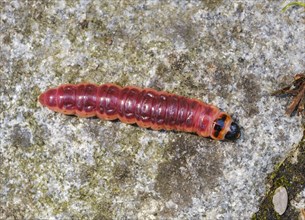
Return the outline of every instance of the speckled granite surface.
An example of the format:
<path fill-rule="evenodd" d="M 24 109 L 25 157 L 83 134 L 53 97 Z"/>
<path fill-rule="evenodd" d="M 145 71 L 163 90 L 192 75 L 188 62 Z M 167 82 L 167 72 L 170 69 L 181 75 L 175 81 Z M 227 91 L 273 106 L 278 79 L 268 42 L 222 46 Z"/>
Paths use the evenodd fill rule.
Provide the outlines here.
<path fill-rule="evenodd" d="M 269 96 L 270 92 L 279 88 L 281 84 L 289 82 L 294 74 L 304 70 L 305 63 L 304 44 L 304 14 L 301 9 L 288 10 L 285 14 L 280 12 L 282 6 L 276 1 L 244 1 L 235 3 L 224 1 L 101 1 L 97 0 L 63 1 L 38 1 L 2 0 L 0 4 L 0 167 L 0 219 L 132 219 L 248 219 L 258 210 L 259 201 L 266 191 L 265 178 L 278 162 L 301 140 L 303 131 L 300 117 L 290 118 L 284 115 L 287 100 Z M 234 116 L 243 128 L 243 135 L 238 142 L 219 142 L 185 133 L 153 131 L 115 122 L 107 122 L 96 119 L 85 119 L 57 114 L 41 107 L 37 101 L 37 96 L 46 89 L 64 83 L 76 83 L 85 81 L 99 83 L 113 82 L 122 85 L 134 85 L 158 89 L 200 99 L 218 106 Z"/>

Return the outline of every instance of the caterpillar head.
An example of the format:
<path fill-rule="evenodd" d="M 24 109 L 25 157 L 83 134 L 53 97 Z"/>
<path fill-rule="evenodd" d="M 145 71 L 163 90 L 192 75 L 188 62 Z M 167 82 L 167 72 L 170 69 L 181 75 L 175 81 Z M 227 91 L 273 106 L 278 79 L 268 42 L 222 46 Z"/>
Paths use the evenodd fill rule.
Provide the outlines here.
<path fill-rule="evenodd" d="M 240 137 L 240 129 L 238 125 L 234 122 L 228 114 L 222 112 L 219 117 L 215 120 L 213 125 L 211 137 L 214 139 L 219 140 L 224 140 L 222 139 L 230 140 L 234 141 Z"/>
<path fill-rule="evenodd" d="M 239 138 L 240 136 L 240 129 L 238 125 L 234 122 L 232 122 L 230 126 L 230 129 L 225 136 L 225 139 L 230 140 L 235 140 Z"/>

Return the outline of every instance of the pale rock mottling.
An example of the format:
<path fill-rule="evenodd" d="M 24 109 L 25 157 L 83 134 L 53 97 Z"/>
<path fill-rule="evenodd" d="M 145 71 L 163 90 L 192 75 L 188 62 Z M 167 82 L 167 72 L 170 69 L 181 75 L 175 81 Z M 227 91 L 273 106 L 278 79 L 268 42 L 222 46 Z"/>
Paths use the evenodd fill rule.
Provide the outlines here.
<path fill-rule="evenodd" d="M 290 118 L 284 115 L 287 100 L 268 95 L 296 73 L 304 70 L 304 14 L 298 8 L 280 13 L 282 5 L 275 1 L 245 1 L 233 4 L 226 1 L 175 1 L 167 2 L 155 0 L 143 1 L 101 1 L 97 0 L 63 1 L 39 1 L 5 0 L 0 3 L 0 138 L 0 218 L 31 219 L 132 219 L 136 216 L 140 219 L 248 219 L 257 211 L 260 199 L 266 191 L 265 178 L 274 168 L 302 138 L 303 131 L 300 117 Z M 175 132 L 153 131 L 119 123 L 60 115 L 41 107 L 37 102 L 38 95 L 46 89 L 64 83 L 76 83 L 86 81 L 100 83 L 113 82 L 123 85 L 146 86 L 200 99 L 218 106 L 234 116 L 242 127 L 242 138 L 236 142 L 217 142 L 194 135 Z"/>
<path fill-rule="evenodd" d="M 299 193 L 296 197 L 291 200 L 291 205 L 295 207 L 297 209 L 305 209 L 305 188 L 303 191 Z"/>

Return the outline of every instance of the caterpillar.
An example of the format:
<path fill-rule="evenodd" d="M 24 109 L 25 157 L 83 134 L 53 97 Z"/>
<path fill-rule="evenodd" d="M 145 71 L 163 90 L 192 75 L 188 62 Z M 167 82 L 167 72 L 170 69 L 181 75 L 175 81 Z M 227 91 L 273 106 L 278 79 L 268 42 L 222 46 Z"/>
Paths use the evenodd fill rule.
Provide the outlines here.
<path fill-rule="evenodd" d="M 215 140 L 237 140 L 240 136 L 240 128 L 227 113 L 221 111 L 213 105 L 206 104 L 202 101 L 148 88 L 140 88 L 132 86 L 121 87 L 110 83 L 99 85 L 88 83 L 81 83 L 79 84 L 65 84 L 47 90 L 39 96 L 39 102 L 44 106 L 54 111 L 69 115 L 74 115 L 82 117 L 97 117 L 104 120 L 113 120 L 118 119 L 122 122 L 129 124 L 136 124 L 141 127 L 156 130 L 172 130 L 196 133 L 198 136 L 209 137 Z"/>

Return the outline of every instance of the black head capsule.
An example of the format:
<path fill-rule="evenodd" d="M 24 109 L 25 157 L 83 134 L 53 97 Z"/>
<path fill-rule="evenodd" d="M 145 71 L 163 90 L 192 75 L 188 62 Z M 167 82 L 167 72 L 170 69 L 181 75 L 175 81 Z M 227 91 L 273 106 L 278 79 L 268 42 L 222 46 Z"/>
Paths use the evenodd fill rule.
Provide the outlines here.
<path fill-rule="evenodd" d="M 238 125 L 234 122 L 232 122 L 230 126 L 230 129 L 225 136 L 225 139 L 235 141 L 233 140 L 237 140 L 240 136 L 240 129 Z"/>

